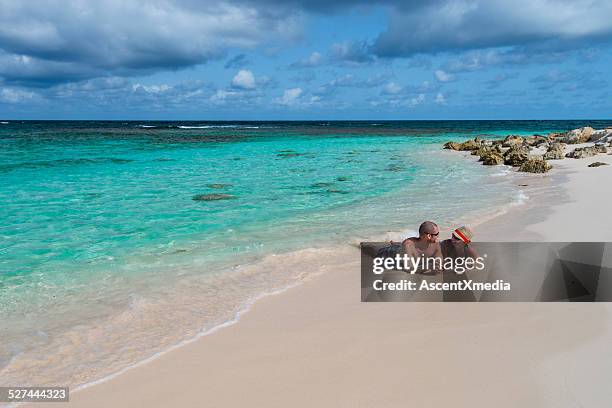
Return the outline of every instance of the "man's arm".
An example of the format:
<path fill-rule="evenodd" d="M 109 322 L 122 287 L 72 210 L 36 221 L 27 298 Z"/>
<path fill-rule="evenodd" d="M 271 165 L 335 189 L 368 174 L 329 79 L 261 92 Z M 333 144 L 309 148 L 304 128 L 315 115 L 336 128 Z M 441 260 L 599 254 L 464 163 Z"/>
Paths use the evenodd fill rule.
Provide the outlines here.
<path fill-rule="evenodd" d="M 416 246 L 415 248 L 414 243 L 411 239 L 407 239 L 402 243 L 402 247 L 403 249 L 405 254 L 406 254 L 410 257 L 416 257 L 417 255 Z"/>

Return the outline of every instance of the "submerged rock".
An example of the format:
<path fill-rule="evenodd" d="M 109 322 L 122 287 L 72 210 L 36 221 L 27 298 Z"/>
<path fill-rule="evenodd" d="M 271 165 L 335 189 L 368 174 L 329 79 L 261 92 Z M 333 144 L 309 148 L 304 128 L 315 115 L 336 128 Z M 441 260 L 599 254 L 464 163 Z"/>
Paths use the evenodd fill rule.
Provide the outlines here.
<path fill-rule="evenodd" d="M 589 164 L 588 167 L 601 167 L 599 166 L 609 165 L 608 163 L 600 162 L 596 162 Z"/>
<path fill-rule="evenodd" d="M 228 188 L 233 186 L 232 184 L 214 183 L 210 184 L 205 185 L 209 188 L 216 189 L 223 189 Z"/>
<path fill-rule="evenodd" d="M 318 182 L 313 184 L 309 187 L 314 188 L 318 188 L 329 187 L 333 185 L 333 183 L 329 182 Z"/>
<path fill-rule="evenodd" d="M 330 188 L 326 190 L 328 193 L 337 194 L 348 194 L 351 192 L 335 188 Z"/>
<path fill-rule="evenodd" d="M 286 158 L 297 157 L 305 155 L 304 153 L 292 152 L 280 152 L 276 154 L 279 157 Z"/>
<path fill-rule="evenodd" d="M 548 162 L 541 157 L 532 157 L 526 161 L 521 164 L 519 171 L 523 172 L 538 173 L 544 173 L 550 170 L 552 167 Z"/>
<path fill-rule="evenodd" d="M 529 154 L 530 150 L 528 146 L 518 145 L 514 145 L 503 154 L 504 164 L 512 166 L 519 166 L 525 162 L 529 159 Z"/>
<path fill-rule="evenodd" d="M 563 143 L 557 142 L 553 142 L 548 148 L 546 152 L 542 157 L 546 160 L 557 160 L 564 159 L 565 157 L 565 144 Z"/>
<path fill-rule="evenodd" d="M 405 166 L 397 164 L 391 164 L 384 170 L 388 171 L 395 172 L 403 171 L 405 168 Z"/>
<path fill-rule="evenodd" d="M 192 199 L 195 201 L 214 201 L 223 200 L 236 199 L 237 197 L 233 195 L 227 194 L 223 194 L 217 193 L 219 194 L 202 194 L 193 196 Z"/>

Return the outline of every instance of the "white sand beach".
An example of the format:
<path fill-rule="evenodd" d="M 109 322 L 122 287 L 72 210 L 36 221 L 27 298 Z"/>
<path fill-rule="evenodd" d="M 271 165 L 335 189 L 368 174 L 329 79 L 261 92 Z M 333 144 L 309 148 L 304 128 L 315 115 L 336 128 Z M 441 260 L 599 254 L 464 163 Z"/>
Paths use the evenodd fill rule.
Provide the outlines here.
<path fill-rule="evenodd" d="M 612 305 L 605 303 L 360 303 L 359 251 L 348 245 L 338 258 L 353 259 L 353 263 L 338 267 L 332 259 L 322 274 L 284 293 L 262 299 L 235 324 L 224 328 L 103 382 L 72 393 L 69 407 L 232 407 L 255 406 L 278 407 L 444 407 L 606 407 L 612 399 L 610 368 L 612 364 Z M 601 154 L 591 158 L 551 161 L 554 170 L 546 174 L 525 174 L 522 188 L 530 198 L 526 204 L 475 228 L 477 240 L 607 241 L 612 223 L 612 215 L 605 204 L 612 198 L 607 183 L 612 175 L 612 166 L 589 168 L 588 164 L 597 161 L 612 164 L 612 155 Z"/>

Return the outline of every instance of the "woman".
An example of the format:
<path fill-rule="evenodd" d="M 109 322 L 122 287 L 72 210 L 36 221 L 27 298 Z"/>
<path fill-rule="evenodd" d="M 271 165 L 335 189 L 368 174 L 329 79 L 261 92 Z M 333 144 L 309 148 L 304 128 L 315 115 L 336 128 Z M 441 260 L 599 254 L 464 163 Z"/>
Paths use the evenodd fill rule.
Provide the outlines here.
<path fill-rule="evenodd" d="M 450 239 L 443 240 L 440 244 L 443 258 L 453 258 L 453 259 L 462 257 L 465 258 L 475 258 L 478 256 L 475 250 L 470 245 L 473 237 L 473 233 L 467 226 L 461 226 L 453 231 Z"/>

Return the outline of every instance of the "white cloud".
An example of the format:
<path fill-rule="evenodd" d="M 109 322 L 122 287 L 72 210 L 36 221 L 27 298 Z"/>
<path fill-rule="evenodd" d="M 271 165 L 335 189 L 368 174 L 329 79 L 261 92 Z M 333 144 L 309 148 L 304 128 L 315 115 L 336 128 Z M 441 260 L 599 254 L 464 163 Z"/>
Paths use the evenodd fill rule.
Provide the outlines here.
<path fill-rule="evenodd" d="M 290 106 L 298 104 L 299 99 L 303 92 L 303 89 L 299 88 L 293 88 L 285 90 L 282 97 L 276 99 L 276 103 L 286 106 Z"/>
<path fill-rule="evenodd" d="M 441 93 L 437 93 L 435 100 L 435 103 L 438 104 L 446 104 L 446 100 L 443 94 Z"/>
<path fill-rule="evenodd" d="M 30 101 L 39 97 L 36 93 L 13 88 L 2 88 L 0 91 L 0 102 L 14 104 Z"/>
<path fill-rule="evenodd" d="M 289 40 L 295 37 L 300 29 L 302 16 L 298 11 L 283 7 L 263 7 L 237 0 L 203 1 L 181 0 L 163 0 L 151 2 L 144 0 L 104 0 L 94 1 L 72 0 L 50 0 L 35 2 L 16 0 L 0 0 L 0 77 L 16 82 L 36 82 L 37 86 L 105 76 L 109 74 L 122 76 L 139 75 L 197 65 L 212 59 L 222 57 L 228 49 L 248 49 L 274 39 Z"/>
<path fill-rule="evenodd" d="M 450 82 L 454 80 L 455 76 L 442 70 L 436 70 L 434 74 L 436 79 L 440 82 Z"/>
<path fill-rule="evenodd" d="M 171 90 L 173 88 L 169 85 L 167 84 L 155 85 L 157 84 L 151 85 L 144 85 L 137 83 L 132 86 L 132 91 L 135 92 L 144 92 L 152 94 L 158 94 L 166 92 Z"/>
<path fill-rule="evenodd" d="M 392 57 L 486 48 L 493 47 L 511 47 L 538 43 L 544 44 L 553 42 L 568 47 L 575 46 L 579 40 L 597 40 L 612 36 L 612 3 L 608 0 L 472 0 L 434 0 L 426 1 L 395 3 L 393 11 L 390 15 L 388 27 L 374 42 L 373 52 L 379 56 Z"/>
<path fill-rule="evenodd" d="M 295 66 L 306 67 L 312 67 L 320 65 L 322 63 L 323 59 L 322 55 L 318 52 L 313 52 L 309 57 L 294 64 Z"/>
<path fill-rule="evenodd" d="M 413 107 L 414 107 L 421 104 L 425 102 L 425 94 L 422 94 L 422 93 L 412 98 L 408 101 L 408 106 Z"/>
<path fill-rule="evenodd" d="M 398 84 L 394 82 L 389 82 L 384 86 L 383 91 L 386 94 L 394 95 L 399 93 L 401 92 L 403 88 Z"/>
<path fill-rule="evenodd" d="M 234 77 L 232 80 L 232 87 L 247 90 L 251 90 L 256 88 L 256 81 L 254 76 L 252 72 L 248 70 L 240 70 Z"/>
<path fill-rule="evenodd" d="M 233 91 L 230 91 L 219 89 L 210 97 L 210 101 L 213 102 L 218 103 L 222 103 L 226 101 L 226 100 L 235 96 L 239 94 L 238 93 Z"/>

